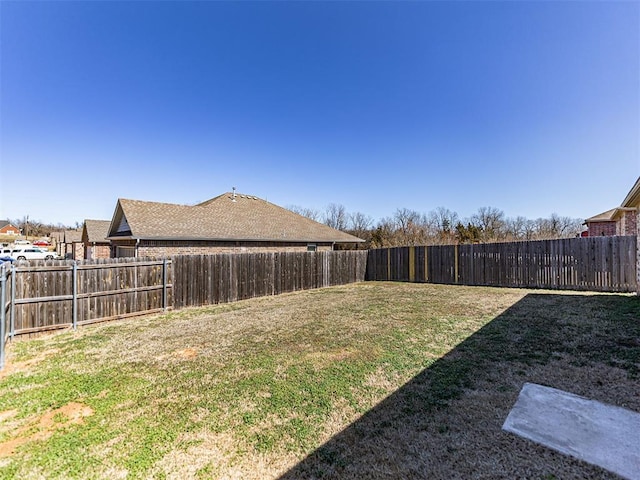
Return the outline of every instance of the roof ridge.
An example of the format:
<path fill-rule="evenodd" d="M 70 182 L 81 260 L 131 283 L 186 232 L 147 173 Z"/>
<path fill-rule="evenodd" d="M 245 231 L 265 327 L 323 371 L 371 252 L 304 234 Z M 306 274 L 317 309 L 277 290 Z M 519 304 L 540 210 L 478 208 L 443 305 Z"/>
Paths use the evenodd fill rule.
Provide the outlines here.
<path fill-rule="evenodd" d="M 112 222 L 120 223 L 126 218 L 126 226 L 133 237 L 152 239 L 196 239 L 274 241 L 353 243 L 362 242 L 363 240 L 258 197 L 236 192 L 226 192 L 213 198 L 195 205 L 186 205 L 123 199 L 118 199 L 123 217 L 119 218 L 117 209 Z"/>

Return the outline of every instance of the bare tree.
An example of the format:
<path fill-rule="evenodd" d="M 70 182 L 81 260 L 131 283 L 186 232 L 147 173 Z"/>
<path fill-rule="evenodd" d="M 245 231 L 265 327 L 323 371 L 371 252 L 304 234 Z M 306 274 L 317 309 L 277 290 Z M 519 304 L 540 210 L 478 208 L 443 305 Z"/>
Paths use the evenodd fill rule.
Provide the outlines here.
<path fill-rule="evenodd" d="M 411 210 L 406 208 L 396 210 L 393 219 L 397 229 L 396 241 L 398 245 L 413 245 L 426 244 L 428 236 L 428 223 L 426 217 L 415 210 Z"/>
<path fill-rule="evenodd" d="M 371 246 L 374 248 L 378 248 L 396 246 L 397 226 L 392 218 L 386 217 L 379 221 L 376 227 L 372 232 L 371 237 Z"/>
<path fill-rule="evenodd" d="M 506 240 L 517 240 L 524 239 L 526 235 L 528 220 L 522 216 L 518 216 L 514 218 L 507 218 L 504 222 L 504 232 Z"/>
<path fill-rule="evenodd" d="M 505 218 L 504 212 L 494 207 L 480 207 L 475 215 L 472 216 L 471 223 L 477 226 L 482 231 L 482 240 L 485 241 L 498 240 L 503 238 Z"/>
<path fill-rule="evenodd" d="M 536 237 L 536 222 L 535 220 L 527 219 L 525 224 L 524 227 L 523 240 L 534 240 Z"/>
<path fill-rule="evenodd" d="M 321 215 L 319 211 L 315 209 L 311 208 L 302 207 L 297 205 L 290 205 L 285 208 L 291 211 L 315 221 L 320 221 Z"/>
<path fill-rule="evenodd" d="M 348 228 L 352 234 L 361 238 L 368 232 L 373 224 L 373 218 L 361 212 L 356 212 L 348 215 Z"/>
<path fill-rule="evenodd" d="M 558 238 L 565 238 L 578 236 L 582 228 L 582 220 L 568 217 L 564 216 L 560 216 L 556 213 L 553 213 L 550 218 L 550 219 Z"/>
<path fill-rule="evenodd" d="M 454 240 L 456 232 L 456 227 L 460 221 L 457 213 L 444 207 L 437 207 L 436 209 L 430 212 L 427 217 L 429 225 L 433 231 L 431 232 L 435 242 L 440 244 L 445 243 L 450 243 Z"/>
<path fill-rule="evenodd" d="M 536 230 L 536 235 L 538 239 L 550 239 L 576 237 L 582 229 L 582 220 L 568 217 L 562 217 L 555 213 L 554 213 L 548 218 L 539 218 L 535 220 Z"/>
<path fill-rule="evenodd" d="M 482 207 L 469 219 L 461 220 L 457 213 L 441 206 L 426 214 L 407 208 L 398 208 L 391 217 L 383 218 L 375 224 L 372 217 L 361 212 L 348 213 L 342 204 L 330 203 L 322 213 L 317 210 L 293 205 L 286 207 L 291 211 L 325 224 L 333 228 L 350 233 L 366 241 L 363 248 L 378 247 L 463 243 L 549 239 L 573 237 L 578 236 L 582 228 L 582 220 L 559 216 L 555 212 L 548 218 L 528 219 L 522 216 L 506 217 L 503 211 L 493 207 Z"/>
<path fill-rule="evenodd" d="M 329 226 L 335 229 L 344 231 L 347 227 L 347 214 L 346 210 L 344 206 L 340 204 L 330 203 L 327 207 L 324 214 L 324 223 Z"/>

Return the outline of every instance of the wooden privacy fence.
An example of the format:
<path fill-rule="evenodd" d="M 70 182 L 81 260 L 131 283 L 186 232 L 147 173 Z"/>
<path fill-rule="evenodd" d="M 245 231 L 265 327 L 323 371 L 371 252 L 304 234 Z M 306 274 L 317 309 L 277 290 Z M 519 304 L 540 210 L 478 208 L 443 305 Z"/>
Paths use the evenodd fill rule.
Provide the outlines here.
<path fill-rule="evenodd" d="M 349 283 L 365 280 L 367 251 L 332 251 L 328 252 L 300 252 L 225 254 L 205 256 L 176 256 L 169 260 L 158 260 L 127 258 L 75 262 L 71 261 L 23 262 L 10 266 L 4 265 L 0 271 L 0 369 L 4 364 L 4 349 L 6 341 L 16 335 L 36 333 L 149 313 L 158 312 L 172 307 L 177 308 L 229 302 L 247 298 Z"/>
<path fill-rule="evenodd" d="M 173 257 L 174 308 L 180 308 L 230 302 L 253 297 L 275 295 L 282 293 L 364 281 L 366 268 L 367 251 L 328 251 L 326 252 L 291 252 L 181 256 Z"/>
<path fill-rule="evenodd" d="M 370 250 L 368 254 L 366 279 L 450 284 L 601 291 L 606 292 L 636 292 L 636 236 L 618 236 L 613 237 L 596 237 L 520 242 L 467 245 L 400 247 Z"/>
<path fill-rule="evenodd" d="M 165 310 L 171 303 L 170 260 L 113 259 L 76 262 L 70 261 L 20 262 L 7 268 L 5 263 L 0 274 L 1 285 L 0 300 L 0 369 L 4 362 L 4 347 L 6 340 L 17 335 L 37 333 L 55 329 L 71 327 Z"/>
<path fill-rule="evenodd" d="M 636 236 L 621 237 L 598 237 L 494 244 L 388 248 L 366 251 L 298 252 L 227 254 L 200 256 L 178 256 L 168 260 L 116 259 L 77 262 L 54 261 L 0 267 L 0 369 L 4 363 L 4 342 L 16 335 L 40 332 L 175 308 L 230 302 L 247 298 L 368 280 L 387 280 L 454 284 L 625 292 L 636 292 Z"/>
<path fill-rule="evenodd" d="M 171 303 L 170 260 L 113 259 L 98 261 L 50 261 L 31 264 L 24 262 L 11 266 L 7 273 L 8 331 L 10 335 L 36 333 L 53 329 L 86 324 L 165 309 Z"/>

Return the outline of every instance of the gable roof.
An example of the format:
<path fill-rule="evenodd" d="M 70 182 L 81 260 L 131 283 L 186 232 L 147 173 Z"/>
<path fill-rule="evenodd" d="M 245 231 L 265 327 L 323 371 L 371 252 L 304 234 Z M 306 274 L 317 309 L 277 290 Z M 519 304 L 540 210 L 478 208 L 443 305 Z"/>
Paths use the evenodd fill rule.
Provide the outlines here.
<path fill-rule="evenodd" d="M 107 220 L 94 220 L 86 219 L 84 222 L 82 237 L 84 241 L 91 243 L 109 243 L 108 237 L 111 221 Z"/>
<path fill-rule="evenodd" d="M 586 219 L 584 223 L 598 222 L 615 221 L 626 211 L 636 211 L 636 209 L 640 208 L 640 178 L 639 176 L 634 185 L 623 201 L 620 207 L 615 208 L 594 216 Z"/>
<path fill-rule="evenodd" d="M 585 219 L 585 223 L 601 222 L 610 221 L 615 221 L 614 217 L 617 211 L 617 208 L 615 208 L 599 214 L 592 217 Z"/>
<path fill-rule="evenodd" d="M 72 243 L 77 243 L 82 242 L 82 231 L 80 230 L 65 230 L 64 233 L 64 242 L 69 244 Z"/>
<path fill-rule="evenodd" d="M 623 201 L 621 207 L 640 207 L 640 178 L 639 176 L 634 185 Z"/>
<path fill-rule="evenodd" d="M 6 220 L 0 220 L 0 229 L 1 229 L 7 226 L 11 226 L 17 229 L 17 227 L 10 222 Z"/>
<path fill-rule="evenodd" d="M 334 229 L 254 196 L 228 192 L 194 206 L 172 204 L 123 199 L 119 198 L 109 232 L 109 239 L 125 238 L 166 240 L 197 240 L 242 241 L 360 243 L 364 240 Z"/>

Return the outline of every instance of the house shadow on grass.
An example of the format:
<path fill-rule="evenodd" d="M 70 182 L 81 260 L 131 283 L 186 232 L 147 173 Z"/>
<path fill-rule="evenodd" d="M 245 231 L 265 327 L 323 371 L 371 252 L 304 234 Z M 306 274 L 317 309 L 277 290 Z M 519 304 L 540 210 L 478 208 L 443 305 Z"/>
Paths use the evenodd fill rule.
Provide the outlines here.
<path fill-rule="evenodd" d="M 546 385 L 640 412 L 640 299 L 623 295 L 583 295 L 535 293 L 526 296 L 325 443 L 280 477 L 280 480 L 334 478 L 372 479 L 377 478 L 487 478 L 535 478 L 548 479 L 619 478 L 613 474 L 502 431 L 501 427 L 525 381 Z"/>

